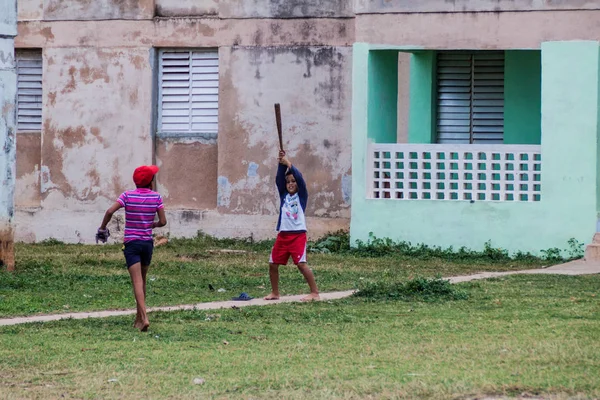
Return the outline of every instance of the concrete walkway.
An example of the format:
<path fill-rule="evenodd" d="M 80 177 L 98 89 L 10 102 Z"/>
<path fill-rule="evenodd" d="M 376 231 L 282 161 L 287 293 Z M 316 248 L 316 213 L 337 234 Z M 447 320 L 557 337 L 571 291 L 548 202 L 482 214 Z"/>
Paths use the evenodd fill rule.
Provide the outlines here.
<path fill-rule="evenodd" d="M 517 274 L 544 274 L 577 275 L 600 274 L 600 263 L 589 263 L 582 260 L 576 260 L 571 262 L 554 266 L 547 268 L 516 271 L 498 272 L 486 272 L 470 275 L 446 278 L 452 283 L 457 283 Z M 268 301 L 261 298 L 248 301 L 221 301 L 188 305 L 157 307 L 149 308 L 147 312 L 190 310 L 208 310 L 230 308 L 234 307 L 259 306 L 284 303 L 299 302 L 304 295 L 295 295 L 293 296 L 284 296 L 276 301 Z M 68 319 L 102 318 L 116 316 L 135 315 L 136 309 L 120 310 L 43 315 L 0 319 L 0 326 L 5 326 L 36 322 L 44 322 Z M 349 291 L 321 293 L 321 301 L 334 300 L 349 297 L 355 291 Z"/>

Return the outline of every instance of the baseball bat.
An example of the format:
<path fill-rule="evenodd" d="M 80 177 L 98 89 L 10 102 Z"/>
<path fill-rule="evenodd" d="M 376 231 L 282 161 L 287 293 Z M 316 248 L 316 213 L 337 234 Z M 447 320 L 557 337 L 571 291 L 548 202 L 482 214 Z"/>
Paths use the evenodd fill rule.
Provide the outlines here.
<path fill-rule="evenodd" d="M 276 123 L 277 127 L 279 142 L 279 146 L 281 151 L 283 151 L 282 132 L 282 127 L 281 116 L 280 105 L 281 104 L 277 103 L 274 105 L 275 111 Z"/>

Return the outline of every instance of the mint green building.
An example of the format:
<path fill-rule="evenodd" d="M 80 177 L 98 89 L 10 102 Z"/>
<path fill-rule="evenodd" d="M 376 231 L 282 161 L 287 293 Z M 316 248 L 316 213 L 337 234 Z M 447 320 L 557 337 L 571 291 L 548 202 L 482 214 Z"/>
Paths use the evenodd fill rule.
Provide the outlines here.
<path fill-rule="evenodd" d="M 565 249 L 570 238 L 588 244 L 596 231 L 599 208 L 599 96 L 600 46 L 597 40 L 573 40 L 567 32 L 569 23 L 563 11 L 555 11 L 552 35 L 541 13 L 531 12 L 529 24 L 524 24 L 524 13 L 473 16 L 475 23 L 462 13 L 432 14 L 371 14 L 364 23 L 382 27 L 382 31 L 361 30 L 359 17 L 356 42 L 353 49 L 352 194 L 351 239 L 367 240 L 370 232 L 379 237 L 445 247 L 449 246 L 482 249 L 488 240 L 495 247 L 516 251 L 538 252 L 553 247 Z M 429 19 L 438 36 L 430 33 L 423 37 L 411 29 Z M 562 31 L 566 40 L 558 40 Z"/>

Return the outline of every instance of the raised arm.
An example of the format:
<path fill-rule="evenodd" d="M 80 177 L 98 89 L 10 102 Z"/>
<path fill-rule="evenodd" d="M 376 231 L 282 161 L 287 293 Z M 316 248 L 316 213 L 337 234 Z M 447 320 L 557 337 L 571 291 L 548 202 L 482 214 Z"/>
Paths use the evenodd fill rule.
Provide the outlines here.
<path fill-rule="evenodd" d="M 298 193 L 299 197 L 304 198 L 306 198 L 308 195 L 306 183 L 301 173 L 296 167 L 291 164 L 289 168 L 296 181 L 296 183 L 298 187 Z"/>
<path fill-rule="evenodd" d="M 284 195 L 286 192 L 286 183 L 285 176 L 287 169 L 288 168 L 284 165 L 280 164 L 279 163 L 276 178 L 276 184 L 280 195 Z"/>
<path fill-rule="evenodd" d="M 278 168 L 276 176 L 276 183 L 280 196 L 286 195 L 284 194 L 287 193 L 286 186 L 286 181 L 285 177 L 288 167 L 287 162 L 289 162 L 285 157 L 285 152 L 280 150 L 278 157 Z"/>

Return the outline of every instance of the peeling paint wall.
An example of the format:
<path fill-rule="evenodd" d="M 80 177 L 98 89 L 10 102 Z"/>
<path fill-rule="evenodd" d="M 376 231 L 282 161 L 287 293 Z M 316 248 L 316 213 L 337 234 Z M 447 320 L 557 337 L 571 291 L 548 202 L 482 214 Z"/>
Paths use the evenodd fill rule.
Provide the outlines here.
<path fill-rule="evenodd" d="M 362 42 L 434 49 L 508 49 L 539 48 L 543 41 L 579 39 L 600 40 L 597 22 L 600 18 L 600 1 L 508 0 L 397 1 L 379 0 L 111 0 L 105 3 L 88 0 L 20 0 L 17 47 L 43 49 L 43 126 L 40 135 L 28 134 L 18 143 L 16 175 L 17 239 L 34 242 L 51 237 L 70 242 L 90 242 L 106 208 L 125 190 L 134 187 L 130 176 L 137 165 L 155 162 L 161 167 L 156 183 L 164 198 L 169 224 L 159 232 L 191 237 L 199 230 L 219 236 L 274 237 L 279 203 L 274 183 L 278 145 L 272 104 L 281 103 L 285 150 L 307 179 L 309 192 L 309 234 L 313 237 L 349 226 L 351 190 L 351 151 L 352 43 Z M 219 131 L 216 141 L 156 137 L 158 73 L 154 53 L 161 48 L 219 48 Z M 409 59 L 400 59 L 399 140 L 406 138 Z M 122 231 L 122 215 L 109 227 L 117 233 Z"/>
<path fill-rule="evenodd" d="M 43 14 L 44 4 L 43 0 L 18 0 L 18 21 L 33 20 L 39 20 L 43 18 Z"/>
<path fill-rule="evenodd" d="M 151 111 L 152 73 L 149 63 L 150 53 L 149 49 L 89 48 L 47 48 L 44 53 L 44 105 L 41 156 L 41 185 L 42 207 L 47 208 L 68 208 L 72 210 L 102 209 L 107 205 L 98 198 L 115 199 L 121 192 L 131 186 L 131 173 L 137 165 L 151 163 L 152 149 Z"/>
<path fill-rule="evenodd" d="M 39 207 L 41 203 L 40 172 L 41 152 L 41 136 L 40 132 L 22 133 L 19 132 L 17 141 L 16 170 L 15 203 L 15 207 Z"/>
<path fill-rule="evenodd" d="M 257 239 L 274 236 L 278 210 L 274 176 L 276 168 L 276 137 L 274 131 L 273 102 L 282 102 L 288 153 L 305 174 L 311 193 L 308 213 L 311 238 L 349 225 L 350 190 L 350 147 L 351 47 L 354 37 L 349 1 L 328 1 L 319 10 L 316 1 L 295 2 L 296 7 L 287 2 L 253 3 L 256 14 L 239 1 L 133 1 L 124 9 L 125 2 L 99 3 L 87 8 L 85 1 L 46 1 L 39 20 L 35 20 L 35 2 L 23 4 L 17 47 L 43 49 L 43 126 L 37 150 L 35 136 L 28 137 L 19 148 L 18 189 L 19 221 L 17 233 L 20 240 L 37 241 L 50 237 L 72 242 L 90 242 L 103 213 L 122 191 L 132 188 L 131 173 L 136 166 L 153 162 L 161 167 L 156 184 L 165 201 L 169 223 L 161 232 L 177 236 L 194 236 L 199 230 L 219 236 L 252 236 Z M 154 53 L 161 48 L 219 48 L 219 130 L 217 140 L 167 138 L 156 135 L 157 99 L 158 74 Z M 117 239 L 122 229 L 122 217 L 110 223 Z M 226 18 L 225 13 L 235 11 L 240 18 Z M 152 19 L 147 10 L 150 5 L 158 18 Z"/>
<path fill-rule="evenodd" d="M 16 90 L 17 84 L 14 45 L 14 38 L 17 32 L 17 14 L 16 1 L 2 1 L 0 5 L 0 186 L 0 267 L 5 267 L 10 271 L 14 270 L 14 199 L 16 152 Z"/>
<path fill-rule="evenodd" d="M 218 155 L 215 141 L 206 143 L 201 141 L 190 139 L 159 139 L 157 147 L 157 164 L 160 168 L 158 180 L 158 189 L 170 208 L 196 210 L 206 210 L 215 209 L 217 204 L 217 161 Z"/>
<path fill-rule="evenodd" d="M 163 17 L 207 16 L 215 16 L 218 14 L 219 0 L 180 0 L 176 1 L 170 0 L 156 0 L 156 16 Z"/>
<path fill-rule="evenodd" d="M 221 69 L 223 98 L 221 113 L 223 121 L 219 142 L 219 211 L 248 214 L 274 214 L 278 212 L 278 198 L 274 183 L 277 161 L 278 143 L 274 120 L 273 103 L 281 103 L 284 147 L 293 163 L 302 171 L 308 184 L 310 206 L 307 215 L 322 217 L 348 217 L 349 203 L 344 198 L 341 182 L 350 172 L 350 109 L 351 49 L 335 47 L 290 47 L 286 48 L 232 47 L 220 50 L 225 67 Z"/>
<path fill-rule="evenodd" d="M 243 0 L 221 0 L 219 6 L 219 14 L 221 18 L 296 18 L 351 17 L 354 15 L 353 6 L 353 0 Z"/>
<path fill-rule="evenodd" d="M 70 20 L 94 20 L 117 19 L 149 19 L 154 17 L 154 0 L 110 0 L 106 1 L 88 0 L 44 0 L 43 18 L 46 20 L 55 20 L 59 21 Z"/>

